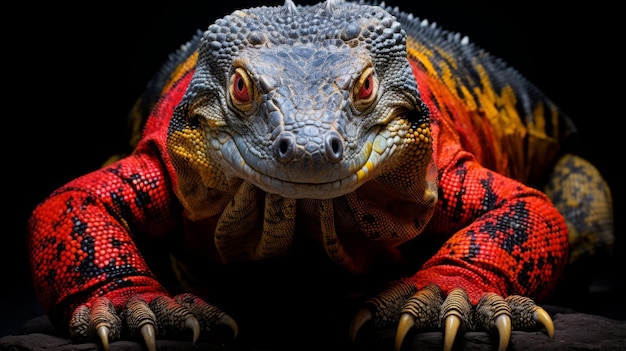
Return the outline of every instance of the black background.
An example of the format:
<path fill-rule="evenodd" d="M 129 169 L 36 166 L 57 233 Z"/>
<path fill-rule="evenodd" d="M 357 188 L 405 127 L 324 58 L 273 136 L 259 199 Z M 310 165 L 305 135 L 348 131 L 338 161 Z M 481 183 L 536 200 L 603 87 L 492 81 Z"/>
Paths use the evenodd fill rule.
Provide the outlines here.
<path fill-rule="evenodd" d="M 169 54 L 193 35 L 197 29 L 205 29 L 215 19 L 240 8 L 259 5 L 281 5 L 283 1 L 232 1 L 216 5 L 213 1 L 180 1 L 163 4 L 114 6 L 109 2 L 84 2 L 74 6 L 24 3 L 5 13 L 4 27 L 11 16 L 14 24 L 4 30 L 4 94 L 3 183 L 6 190 L 2 202 L 4 215 L 0 254 L 2 271 L 1 286 L 2 334 L 10 333 L 26 319 L 41 313 L 37 309 L 25 310 L 19 304 L 32 298 L 25 241 L 26 221 L 34 206 L 50 192 L 75 177 L 98 168 L 105 159 L 125 145 L 125 116 L 147 81 Z M 591 4 L 587 7 L 571 5 L 560 7 L 536 0 L 522 2 L 480 1 L 416 1 L 403 5 L 397 0 L 386 3 L 435 22 L 440 26 L 469 36 L 471 40 L 504 59 L 535 83 L 564 109 L 577 123 L 583 135 L 584 156 L 596 163 L 612 187 L 616 214 L 616 234 L 623 233 L 623 198 L 622 167 L 624 152 L 623 120 L 624 80 L 622 47 L 623 38 L 618 37 L 617 5 Z M 611 269 L 624 264 L 624 239 L 618 237 L 618 256 L 599 274 L 606 275 L 621 287 L 623 274 Z M 18 315 L 7 315 L 14 310 Z"/>

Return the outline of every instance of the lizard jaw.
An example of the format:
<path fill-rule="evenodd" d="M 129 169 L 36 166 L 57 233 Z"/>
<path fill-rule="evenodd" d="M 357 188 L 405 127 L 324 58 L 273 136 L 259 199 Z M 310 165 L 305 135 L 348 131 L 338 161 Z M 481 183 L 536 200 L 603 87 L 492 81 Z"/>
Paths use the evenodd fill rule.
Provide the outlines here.
<path fill-rule="evenodd" d="M 329 199 L 342 196 L 355 190 L 370 179 L 374 178 L 380 165 L 389 155 L 394 148 L 387 138 L 380 134 L 372 133 L 360 149 L 349 157 L 345 157 L 339 162 L 315 162 L 311 160 L 294 162 L 285 164 L 269 159 L 260 158 L 248 152 L 241 152 L 241 150 L 249 150 L 249 146 L 244 142 L 238 142 L 236 137 L 223 138 L 224 142 L 218 151 L 221 159 L 231 175 L 249 182 L 266 192 L 280 195 L 287 198 Z"/>

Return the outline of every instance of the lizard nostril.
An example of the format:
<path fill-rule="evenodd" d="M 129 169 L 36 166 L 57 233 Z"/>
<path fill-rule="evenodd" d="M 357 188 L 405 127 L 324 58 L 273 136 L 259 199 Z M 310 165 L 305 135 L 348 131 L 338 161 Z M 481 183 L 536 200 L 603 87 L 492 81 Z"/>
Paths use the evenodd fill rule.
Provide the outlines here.
<path fill-rule="evenodd" d="M 324 139 L 325 147 L 325 153 L 328 158 L 331 162 L 337 162 L 341 160 L 343 156 L 343 140 L 339 134 L 333 131 L 331 131 L 326 134 Z"/>
<path fill-rule="evenodd" d="M 283 132 L 276 140 L 274 144 L 274 154 L 276 158 L 281 162 L 288 162 L 292 160 L 295 154 L 295 137 L 292 133 L 288 132 Z"/>

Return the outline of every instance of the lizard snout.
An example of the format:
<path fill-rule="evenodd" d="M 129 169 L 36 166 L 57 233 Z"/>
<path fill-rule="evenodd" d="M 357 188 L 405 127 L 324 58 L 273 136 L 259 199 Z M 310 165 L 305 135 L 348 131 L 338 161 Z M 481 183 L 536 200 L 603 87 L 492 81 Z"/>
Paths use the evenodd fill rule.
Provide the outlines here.
<path fill-rule="evenodd" d="M 336 131 L 332 130 L 322 133 L 317 127 L 311 126 L 304 127 L 296 134 L 290 131 L 285 131 L 278 135 L 273 145 L 273 153 L 276 159 L 282 163 L 287 163 L 295 159 L 310 159 L 316 161 L 324 159 L 332 163 L 338 162 L 343 159 L 344 147 L 344 139 Z"/>

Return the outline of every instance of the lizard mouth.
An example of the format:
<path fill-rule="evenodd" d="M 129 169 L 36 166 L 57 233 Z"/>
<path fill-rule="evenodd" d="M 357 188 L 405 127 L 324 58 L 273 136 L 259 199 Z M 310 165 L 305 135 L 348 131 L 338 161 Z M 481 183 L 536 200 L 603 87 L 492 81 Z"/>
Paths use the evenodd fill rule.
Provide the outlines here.
<path fill-rule="evenodd" d="M 263 157 L 252 152 L 254 146 L 242 139 L 228 135 L 220 148 L 221 159 L 228 167 L 233 175 L 258 187 L 264 191 L 280 195 L 287 198 L 327 199 L 342 196 L 353 191 L 379 173 L 380 164 L 386 159 L 392 149 L 388 137 L 372 132 L 360 139 L 365 139 L 358 148 L 348 149 L 340 161 L 330 162 L 324 159 L 308 158 L 296 159 L 286 163 L 278 161 L 271 157 Z"/>

